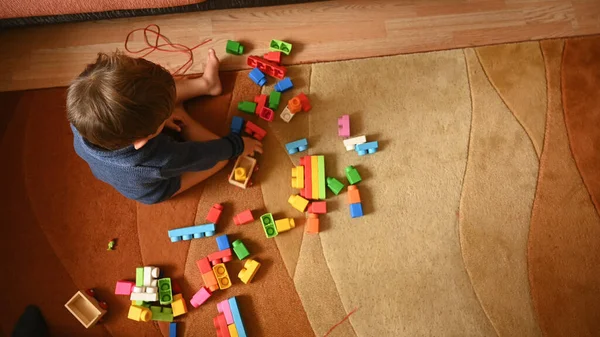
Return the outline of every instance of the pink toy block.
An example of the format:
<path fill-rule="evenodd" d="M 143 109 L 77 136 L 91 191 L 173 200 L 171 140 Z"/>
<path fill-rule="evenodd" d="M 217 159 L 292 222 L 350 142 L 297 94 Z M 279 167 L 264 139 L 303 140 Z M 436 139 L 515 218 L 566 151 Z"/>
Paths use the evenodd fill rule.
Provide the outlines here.
<path fill-rule="evenodd" d="M 208 288 L 204 287 L 202 287 L 192 298 L 190 301 L 191 305 L 195 308 L 196 308 L 203 304 L 207 299 L 211 297 L 212 293 Z"/>
<path fill-rule="evenodd" d="M 234 223 L 239 226 L 240 225 L 241 225 L 254 221 L 254 219 L 251 211 L 250 210 L 246 210 L 241 213 L 234 216 Z"/>
<path fill-rule="evenodd" d="M 338 135 L 341 137 L 350 137 L 350 122 L 349 115 L 344 115 L 338 118 Z"/>
<path fill-rule="evenodd" d="M 228 299 L 223 301 L 217 304 L 217 308 L 219 313 L 223 313 L 225 316 L 226 321 L 228 325 L 230 324 L 234 324 L 233 318 Z"/>
<path fill-rule="evenodd" d="M 206 218 L 206 220 L 210 222 L 215 224 L 218 222 L 222 212 L 223 208 L 223 206 L 219 204 L 214 204 L 210 210 Z"/>
<path fill-rule="evenodd" d="M 131 295 L 133 287 L 135 286 L 135 282 L 127 281 L 119 281 L 116 283 L 115 294 L 118 295 Z"/>
<path fill-rule="evenodd" d="M 220 263 L 228 262 L 232 260 L 232 257 L 231 248 L 223 250 L 208 255 L 208 260 L 210 260 L 211 264 L 214 266 Z"/>
<path fill-rule="evenodd" d="M 309 205 L 308 210 L 309 213 L 320 214 L 325 214 L 327 213 L 326 202 L 324 201 L 321 201 L 317 202 L 313 202 Z"/>

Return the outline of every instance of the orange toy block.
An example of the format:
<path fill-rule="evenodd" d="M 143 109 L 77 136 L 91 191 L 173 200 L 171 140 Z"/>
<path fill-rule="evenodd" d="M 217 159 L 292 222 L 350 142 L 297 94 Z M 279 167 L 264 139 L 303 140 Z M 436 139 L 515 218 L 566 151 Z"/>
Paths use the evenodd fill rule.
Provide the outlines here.
<path fill-rule="evenodd" d="M 222 263 L 221 263 L 214 266 L 213 269 L 214 274 L 218 282 L 219 288 L 223 290 L 231 287 L 231 280 L 224 264 Z"/>
<path fill-rule="evenodd" d="M 302 109 L 302 105 L 301 101 L 298 97 L 294 97 L 288 101 L 287 107 L 289 111 L 293 114 L 294 114 L 301 111 Z"/>
<path fill-rule="evenodd" d="M 360 194 L 358 189 L 356 185 L 351 185 L 349 186 L 348 187 L 348 194 L 347 198 L 348 204 L 353 204 L 360 203 L 361 201 Z"/>
<path fill-rule="evenodd" d="M 319 222 L 318 215 L 313 213 L 308 213 L 308 216 L 306 224 L 306 233 L 314 234 L 319 233 Z"/>
<path fill-rule="evenodd" d="M 232 260 L 232 256 L 231 249 L 229 248 L 227 249 L 210 254 L 209 254 L 207 258 L 208 258 L 213 266 L 224 262 L 228 262 Z"/>

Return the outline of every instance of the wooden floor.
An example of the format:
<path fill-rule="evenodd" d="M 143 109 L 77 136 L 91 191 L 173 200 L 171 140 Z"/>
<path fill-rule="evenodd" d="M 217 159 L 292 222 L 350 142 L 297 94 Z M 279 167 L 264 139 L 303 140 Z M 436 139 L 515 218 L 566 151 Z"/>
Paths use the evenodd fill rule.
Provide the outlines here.
<path fill-rule="evenodd" d="M 293 53 L 283 61 L 290 64 L 369 57 L 549 38 L 595 34 L 600 33 L 600 0 L 393 0 L 385 1 L 354 0 L 322 2 L 298 5 L 203 12 L 35 27 L 0 32 L 0 91 L 64 86 L 102 51 L 122 50 L 125 37 L 130 30 L 156 22 L 171 41 L 193 46 L 207 37 L 214 41 L 195 51 L 196 63 L 188 73 L 202 72 L 207 47 L 214 47 L 222 58 L 222 68 L 226 70 L 246 68 L 245 57 L 230 56 L 223 53 L 227 39 L 242 40 L 251 54 L 261 54 L 266 51 L 270 40 L 275 38 L 293 42 Z M 170 53 L 161 53 L 148 58 L 174 70 L 187 59 Z M 141 45 L 141 35 L 135 35 L 133 47 Z"/>

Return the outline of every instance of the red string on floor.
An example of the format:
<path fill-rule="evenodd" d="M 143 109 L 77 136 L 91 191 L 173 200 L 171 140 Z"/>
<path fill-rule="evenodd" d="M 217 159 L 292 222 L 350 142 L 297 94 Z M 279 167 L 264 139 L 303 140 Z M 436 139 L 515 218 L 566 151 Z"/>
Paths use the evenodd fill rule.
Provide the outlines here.
<path fill-rule="evenodd" d="M 126 51 L 132 54 L 136 54 L 145 53 L 139 57 L 143 58 L 155 51 L 170 52 L 179 52 L 188 54 L 189 58 L 183 65 L 172 73 L 174 75 L 182 75 L 190 69 L 194 61 L 193 50 L 207 43 L 212 41 L 212 39 L 207 39 L 195 46 L 191 48 L 178 43 L 173 43 L 165 36 L 160 31 L 160 27 L 154 23 L 147 26 L 148 27 L 135 29 L 128 33 L 124 45 Z M 147 46 L 138 50 L 131 50 L 128 45 L 130 39 L 134 33 L 139 31 L 143 31 L 144 36 L 144 40 Z"/>
<path fill-rule="evenodd" d="M 334 329 L 340 325 L 350 317 L 353 313 L 357 311 L 358 307 L 356 307 L 350 312 L 339 322 L 330 328 L 324 336 L 325 337 L 327 337 Z"/>

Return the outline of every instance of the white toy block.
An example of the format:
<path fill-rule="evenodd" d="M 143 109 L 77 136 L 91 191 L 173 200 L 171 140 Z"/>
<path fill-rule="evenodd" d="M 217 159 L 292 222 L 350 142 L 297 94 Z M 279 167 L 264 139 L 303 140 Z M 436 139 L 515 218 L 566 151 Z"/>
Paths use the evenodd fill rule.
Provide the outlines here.
<path fill-rule="evenodd" d="M 157 279 L 153 279 L 151 282 L 151 285 L 150 286 L 154 287 L 158 287 L 158 281 Z"/>
<path fill-rule="evenodd" d="M 363 136 L 356 137 L 343 140 L 343 143 L 347 151 L 351 151 L 355 149 L 355 146 L 359 144 L 363 144 L 367 142 L 366 140 L 366 136 L 363 135 Z"/>
<path fill-rule="evenodd" d="M 145 266 L 144 269 L 144 279 L 143 286 L 157 286 L 157 285 L 154 281 L 158 278 L 160 273 L 160 269 L 156 267 L 150 266 Z"/>
<path fill-rule="evenodd" d="M 158 293 L 132 293 L 130 297 L 130 300 L 134 301 L 138 301 L 151 302 L 158 301 Z"/>
<path fill-rule="evenodd" d="M 151 270 L 151 274 L 153 278 L 158 278 L 160 275 L 160 269 L 157 267 L 150 267 L 152 268 Z"/>
<path fill-rule="evenodd" d="M 149 286 L 148 288 L 147 286 L 145 292 L 148 293 L 157 293 L 158 291 L 157 287 L 155 287 Z"/>
<path fill-rule="evenodd" d="M 133 287 L 133 293 L 141 293 L 145 292 L 145 287 L 139 287 L 135 286 L 137 287 Z"/>
<path fill-rule="evenodd" d="M 285 108 L 280 115 L 281 119 L 288 123 L 289 123 L 294 116 L 296 114 L 292 114 L 290 110 L 289 110 L 287 106 Z"/>

